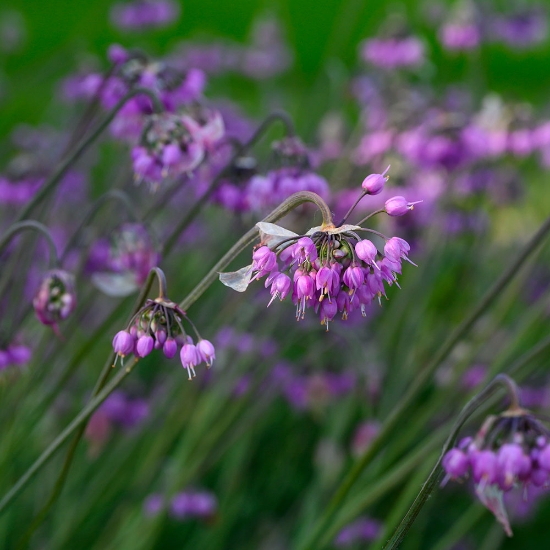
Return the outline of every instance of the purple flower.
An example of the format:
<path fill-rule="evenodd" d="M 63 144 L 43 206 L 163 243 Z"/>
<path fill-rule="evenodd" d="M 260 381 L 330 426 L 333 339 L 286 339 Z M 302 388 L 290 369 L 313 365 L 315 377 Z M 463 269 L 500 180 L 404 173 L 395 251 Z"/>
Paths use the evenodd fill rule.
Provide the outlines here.
<path fill-rule="evenodd" d="M 375 265 L 375 261 L 378 251 L 376 247 L 370 240 L 365 239 L 357 242 L 355 246 L 355 250 L 357 257 L 363 261 L 368 265 Z"/>
<path fill-rule="evenodd" d="M 55 327 L 61 321 L 66 319 L 73 311 L 76 306 L 76 296 L 74 288 L 74 277 L 68 272 L 61 270 L 51 270 L 46 275 L 42 281 L 33 301 L 33 305 L 36 314 L 40 322 L 46 325 L 51 325 Z"/>
<path fill-rule="evenodd" d="M 334 543 L 335 547 L 343 548 L 364 542 L 370 542 L 377 539 L 380 535 L 382 530 L 382 524 L 377 520 L 364 516 L 356 520 L 342 529 L 335 538 Z"/>
<path fill-rule="evenodd" d="M 470 461 L 466 453 L 459 449 L 454 448 L 448 451 L 443 458 L 442 465 L 447 474 L 453 479 L 464 477 L 469 469 Z"/>
<path fill-rule="evenodd" d="M 113 4 L 111 9 L 110 16 L 113 25 L 124 31 L 138 31 L 145 30 L 149 28 L 160 28 L 168 25 L 173 22 L 179 17 L 180 11 L 180 7 L 178 3 L 172 0 L 135 0 L 131 2 Z"/>
<path fill-rule="evenodd" d="M 154 345 L 154 340 L 152 336 L 148 335 L 144 335 L 139 337 L 136 343 L 135 351 L 138 356 L 144 358 L 152 352 Z"/>
<path fill-rule="evenodd" d="M 364 41 L 360 46 L 362 59 L 378 67 L 385 69 L 393 69 L 407 67 L 414 67 L 423 63 L 424 59 L 424 48 L 422 42 L 417 38 L 412 36 L 405 38 L 397 38 L 383 39 L 377 38 Z"/>
<path fill-rule="evenodd" d="M 189 380 L 196 376 L 194 368 L 197 365 L 201 362 L 196 346 L 188 343 L 183 345 L 180 351 L 180 357 L 183 367 L 188 370 Z"/>
<path fill-rule="evenodd" d="M 214 347 L 210 341 L 204 339 L 200 339 L 196 346 L 198 355 L 200 357 L 201 361 L 205 362 L 208 367 L 212 366 L 212 364 L 215 359 L 215 351 Z"/>
<path fill-rule="evenodd" d="M 113 347 L 115 353 L 122 357 L 134 352 L 134 349 L 136 345 L 136 342 L 133 336 L 129 332 L 125 331 L 119 331 L 115 336 L 112 343 Z"/>
<path fill-rule="evenodd" d="M 474 24 L 449 23 L 442 27 L 439 34 L 440 40 L 445 48 L 452 51 L 469 50 L 475 49 L 479 45 L 481 38 L 479 28 Z"/>
<path fill-rule="evenodd" d="M 396 196 L 389 199 L 385 202 L 385 209 L 389 216 L 403 216 L 409 211 L 414 209 L 414 205 L 419 203 L 423 201 L 408 202 L 403 196 Z"/>
<path fill-rule="evenodd" d="M 176 494 L 173 498 L 170 504 L 170 510 L 172 515 L 177 519 L 183 520 L 193 518 L 207 518 L 211 517 L 216 513 L 218 505 L 216 497 L 212 493 L 204 491 L 188 491 Z"/>
<path fill-rule="evenodd" d="M 362 187 L 368 194 L 372 195 L 376 195 L 382 192 L 385 184 L 389 177 L 385 175 L 391 167 L 389 165 L 382 174 L 371 174 L 365 178 L 362 183 Z"/>

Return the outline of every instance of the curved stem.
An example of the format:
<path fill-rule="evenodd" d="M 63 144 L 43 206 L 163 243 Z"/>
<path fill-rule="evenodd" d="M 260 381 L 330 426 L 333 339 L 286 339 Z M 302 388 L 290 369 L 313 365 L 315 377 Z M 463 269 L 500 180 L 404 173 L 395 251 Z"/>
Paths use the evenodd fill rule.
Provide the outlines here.
<path fill-rule="evenodd" d="M 361 225 L 374 216 L 381 213 L 385 213 L 387 211 L 384 209 L 380 209 L 371 213 L 364 218 L 356 224 L 354 225 Z"/>
<path fill-rule="evenodd" d="M 364 190 L 359 196 L 352 206 L 349 209 L 342 219 L 336 226 L 336 227 L 340 227 L 343 225 L 357 205 L 368 193 Z M 356 224 L 359 225 L 361 224 Z"/>
<path fill-rule="evenodd" d="M 179 305 L 185 312 L 204 292 L 218 277 L 219 273 L 247 246 L 253 242 L 257 237 L 259 232 L 258 228 L 254 226 L 234 244 L 232 248 L 216 263 L 202 280 Z M 304 191 L 293 194 L 261 221 L 266 222 L 275 222 L 303 203 L 311 202 L 317 205 L 323 216 L 323 225 L 332 225 L 332 218 L 329 208 L 320 196 L 312 192 Z"/>
<path fill-rule="evenodd" d="M 77 243 L 82 232 L 89 224 L 103 205 L 112 200 L 120 202 L 126 209 L 133 221 L 140 219 L 136 211 L 135 206 L 129 196 L 124 192 L 120 190 L 111 190 L 99 197 L 92 205 L 84 217 L 82 221 L 69 240 L 61 256 L 61 263 L 65 260 L 68 253 Z"/>
<path fill-rule="evenodd" d="M 165 275 L 163 271 L 158 267 L 152 268 L 150 273 L 154 274 L 157 278 L 159 289 L 159 293 L 158 298 L 162 298 L 162 299 L 166 297 L 167 289 L 167 284 Z"/>
<path fill-rule="evenodd" d="M 138 95 L 146 95 L 151 99 L 155 112 L 160 112 L 165 109 L 161 101 L 153 91 L 143 88 L 134 88 L 123 97 L 89 136 L 82 139 L 67 158 L 63 160 L 55 171 L 50 177 L 40 188 L 33 198 L 18 215 L 16 221 L 20 221 L 26 218 L 34 208 L 38 204 L 53 190 L 70 167 L 81 157 L 84 152 L 103 132 L 109 125 L 115 117 L 120 109 L 132 98 Z"/>
<path fill-rule="evenodd" d="M 441 453 L 432 470 L 410 508 L 390 539 L 384 547 L 384 550 L 393 550 L 397 548 L 414 522 L 420 511 L 433 491 L 438 482 L 442 472 L 439 467 L 445 455 L 452 445 L 460 430 L 463 425 L 474 411 L 496 392 L 499 386 L 503 386 L 508 393 L 512 402 L 517 401 L 517 387 L 515 383 L 511 378 L 504 374 L 499 374 L 480 392 L 469 401 L 465 406 L 458 417 L 442 449 Z"/>
<path fill-rule="evenodd" d="M 48 243 L 49 249 L 49 262 L 50 268 L 58 267 L 59 263 L 56 246 L 53 240 L 51 233 L 45 225 L 39 222 L 32 220 L 28 220 L 20 222 L 14 223 L 5 233 L 0 240 L 0 254 L 2 253 L 14 236 L 23 231 L 28 230 L 32 230 L 40 233 L 44 236 Z"/>
<path fill-rule="evenodd" d="M 518 256 L 500 276 L 477 304 L 468 316 L 458 325 L 425 367 L 421 369 L 409 386 L 404 396 L 400 399 L 383 424 L 379 433 L 372 441 L 370 446 L 352 467 L 337 490 L 317 525 L 311 532 L 309 539 L 303 548 L 313 549 L 319 539 L 327 528 L 356 481 L 365 469 L 372 461 L 392 434 L 400 421 L 405 417 L 409 408 L 429 381 L 438 367 L 449 355 L 454 348 L 470 330 L 485 311 L 511 282 L 524 265 L 526 261 L 550 233 L 550 216 L 545 221 L 536 233 L 525 245 Z"/>

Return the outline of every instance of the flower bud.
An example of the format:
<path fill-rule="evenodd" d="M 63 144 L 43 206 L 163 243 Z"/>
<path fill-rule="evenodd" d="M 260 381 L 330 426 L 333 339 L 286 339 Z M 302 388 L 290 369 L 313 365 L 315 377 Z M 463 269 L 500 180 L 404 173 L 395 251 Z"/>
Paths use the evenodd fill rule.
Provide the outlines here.
<path fill-rule="evenodd" d="M 388 215 L 396 217 L 406 214 L 409 210 L 413 210 L 414 205 L 419 203 L 423 201 L 408 202 L 403 196 L 397 196 L 389 199 L 385 202 L 385 209 Z"/>
<path fill-rule="evenodd" d="M 176 341 L 172 338 L 167 338 L 163 346 L 163 352 L 166 357 L 170 359 L 175 356 L 175 355 L 177 351 L 177 345 Z"/>
<path fill-rule="evenodd" d="M 154 339 L 149 335 L 145 335 L 140 337 L 137 341 L 136 346 L 136 352 L 139 357 L 144 357 L 150 354 L 153 349 L 154 345 Z"/>
<path fill-rule="evenodd" d="M 69 316 L 76 306 L 76 296 L 74 288 L 74 277 L 68 272 L 61 270 L 53 270 L 48 272 L 43 280 L 33 301 L 35 312 L 40 322 L 46 325 L 55 325 Z"/>
<path fill-rule="evenodd" d="M 442 461 L 442 465 L 447 474 L 453 479 L 465 476 L 468 470 L 469 464 L 468 456 L 461 450 L 454 448 L 446 453 Z"/>
<path fill-rule="evenodd" d="M 380 193 L 383 189 L 385 184 L 388 179 L 387 173 L 390 167 L 389 165 L 382 174 L 371 174 L 366 177 L 362 183 L 362 187 L 366 192 L 368 194 L 372 195 L 376 195 Z"/>
<path fill-rule="evenodd" d="M 113 342 L 112 342 L 115 353 L 122 357 L 133 353 L 135 345 L 135 340 L 129 332 L 123 330 L 118 332 L 113 339 Z"/>
<path fill-rule="evenodd" d="M 365 239 L 358 242 L 355 246 L 355 250 L 357 257 L 364 261 L 368 265 L 373 265 L 378 252 L 376 246 L 369 240 Z"/>

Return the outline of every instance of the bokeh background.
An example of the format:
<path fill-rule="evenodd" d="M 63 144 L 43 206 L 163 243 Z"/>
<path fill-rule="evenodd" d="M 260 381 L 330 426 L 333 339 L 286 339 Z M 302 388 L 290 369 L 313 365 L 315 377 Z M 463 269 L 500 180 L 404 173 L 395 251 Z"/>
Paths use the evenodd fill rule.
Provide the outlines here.
<path fill-rule="evenodd" d="M 302 549 L 340 483 L 423 366 L 550 213 L 548 138 L 543 144 L 541 127 L 550 119 L 550 42 L 546 32 L 527 46 L 490 38 L 490 22 L 507 13 L 532 13 L 545 29 L 550 3 L 491 1 L 478 5 L 485 35 L 472 50 L 454 51 L 441 44 L 440 30 L 460 3 L 434 2 L 193 0 L 180 1 L 180 16 L 157 29 L 122 30 L 112 19 L 115 2 L 3 1 L 0 7 L 0 173 L 4 174 L 31 128 L 38 128 L 43 141 L 66 137 L 84 111 L 85 102 L 69 101 L 65 92 L 68 77 L 107 69 L 107 50 L 112 43 L 142 50 L 153 58 L 179 58 L 193 47 L 217 44 L 255 48 L 267 31 L 260 23 L 277 24 L 275 69 L 262 77 L 237 69 L 208 74 L 205 95 L 212 106 L 229 106 L 245 135 L 273 110 L 284 109 L 294 120 L 298 134 L 317 154 L 318 170 L 332 187 L 331 208 L 342 214 L 365 176 L 392 164 L 390 183 L 411 200 L 426 200 L 402 221 L 379 226 L 411 241 L 416 268 L 404 266 L 400 289 L 392 286 L 380 309 L 374 302 L 365 320 L 334 321 L 328 334 L 313 315 L 297 325 L 290 301 L 265 308 L 268 296 L 261 285 L 242 296 L 216 283 L 189 312 L 202 334 L 216 345 L 217 359 L 212 370 L 201 369 L 192 384 L 177 363 L 154 354 L 144 359 L 120 391 L 95 414 L 77 451 L 63 492 L 35 530 L 28 527 L 47 501 L 63 464 L 66 448 L 57 453 L 0 519 L 0 547 L 133 549 L 137 548 Z M 493 375 L 505 370 L 548 337 L 550 252 L 542 249 L 528 263 L 441 366 L 376 459 L 359 479 L 318 547 L 377 548 L 407 509 L 435 461 L 450 424 L 469 396 Z M 0 372 L 1 419 L 0 464 L 2 493 L 6 492 L 87 402 L 116 330 L 122 329 L 133 299 L 103 296 L 92 285 L 81 262 L 76 317 L 59 340 L 24 312 L 39 275 L 14 251 L 1 262 L 2 281 L 22 280 L 7 290 L 2 312 L 2 334 L 14 333 L 34 351 L 24 370 Z M 398 108 L 422 121 L 433 111 L 460 114 L 469 121 L 482 111 L 484 99 L 498 97 L 508 130 L 528 129 L 533 137 L 526 153 L 512 148 L 490 158 L 423 165 L 389 148 L 360 162 L 353 156 L 378 109 L 372 95 L 362 99 L 356 82 L 369 77 L 384 99 L 399 99 Z M 508 540 L 490 513 L 477 502 L 470 483 L 449 483 L 430 499 L 402 546 L 407 549 L 544 549 L 549 537 L 550 500 L 543 490 L 517 488 L 508 502 L 515 536 Z M 207 204 L 161 264 L 167 275 L 171 298 L 180 301 L 239 236 L 261 218 L 262 212 L 236 212 L 219 201 Z M 48 204 L 40 213 L 45 224 L 73 229 L 93 200 L 113 187 L 129 192 L 142 215 L 153 200 L 145 186 L 134 186 L 128 145 L 105 137 L 77 165 L 86 182 L 73 199 Z M 360 59 L 361 41 L 388 33 L 396 21 L 424 44 L 426 60 L 413 70 L 381 70 Z M 517 371 L 528 406 L 548 415 L 550 353 L 546 347 Z M 194 187 L 158 208 L 148 221 L 160 242 L 199 196 Z M 93 224 L 79 250 L 85 264 L 94 240 L 106 239 L 127 216 L 113 205 Z M 270 142 L 281 137 L 281 128 L 272 128 L 255 153 L 264 172 L 271 161 Z M 286 224 L 305 229 L 320 222 L 313 210 L 303 209 Z M 476 175 L 487 169 L 479 188 L 457 189 L 459 178 Z M 42 271 L 47 262 L 27 239 L 21 244 Z M 4 232 L 14 215 L 8 204 L 0 204 L 1 227 Z M 323 152 L 334 131 L 337 153 Z M 479 417 L 463 430 L 472 435 L 483 418 Z M 249 264 L 247 250 L 232 266 Z M 383 107 L 391 120 L 393 105 Z"/>

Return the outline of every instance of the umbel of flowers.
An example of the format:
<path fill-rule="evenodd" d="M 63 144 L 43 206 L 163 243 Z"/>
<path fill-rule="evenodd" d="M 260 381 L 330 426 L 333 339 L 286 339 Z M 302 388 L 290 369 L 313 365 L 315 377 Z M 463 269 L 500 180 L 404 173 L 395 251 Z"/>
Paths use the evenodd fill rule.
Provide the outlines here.
<path fill-rule="evenodd" d="M 459 480 L 471 476 L 474 482 L 476 494 L 480 500 L 495 516 L 502 525 L 507 535 L 512 537 L 512 533 L 503 500 L 504 494 L 515 488 L 524 488 L 530 485 L 537 487 L 548 487 L 550 480 L 550 431 L 532 413 L 519 406 L 514 384 L 511 406 L 504 412 L 498 415 L 492 415 L 487 418 L 475 436 L 462 439 L 457 446 L 446 453 L 442 462 L 443 467 L 447 474 L 447 479 Z"/>
<path fill-rule="evenodd" d="M 209 369 L 215 358 L 215 349 L 211 342 L 201 338 L 196 328 L 182 309 L 175 303 L 164 297 L 165 284 L 163 275 L 159 268 L 153 268 L 159 278 L 161 290 L 159 297 L 153 300 L 149 298 L 143 307 L 134 315 L 126 329 L 118 332 L 113 339 L 113 348 L 116 354 L 122 358 L 132 354 L 138 358 L 146 357 L 155 349 L 161 349 L 166 357 L 170 359 L 175 356 L 179 348 L 182 365 L 188 372 L 189 380 L 196 376 L 195 367 L 203 361 Z M 184 323 L 189 325 L 196 335 L 198 340 L 196 345 L 184 327 Z"/>
<path fill-rule="evenodd" d="M 271 299 L 268 306 L 277 298 L 282 301 L 290 295 L 296 307 L 296 320 L 304 319 L 307 309 L 312 308 L 319 316 L 322 324 L 327 327 L 340 311 L 344 321 L 353 310 L 360 310 L 365 317 L 367 304 L 386 295 L 385 286 L 398 285 L 397 278 L 402 271 L 402 260 L 408 261 L 409 243 L 398 237 L 390 238 L 372 229 L 344 223 L 358 202 L 366 195 L 379 194 L 386 180 L 385 172 L 381 174 L 372 174 L 365 179 L 362 194 L 337 227 L 327 218 L 322 226 L 312 228 L 304 235 L 300 235 L 271 223 L 261 222 L 257 224 L 261 241 L 252 254 L 252 264 L 234 273 L 220 274 L 220 281 L 238 291 L 244 291 L 252 281 L 266 277 L 265 286 L 270 288 Z M 374 212 L 363 221 L 378 213 L 385 213 L 391 216 L 401 216 L 413 209 L 414 203 L 408 203 L 404 197 L 395 197 L 387 201 L 384 209 Z M 358 232 L 366 232 L 376 237 L 378 247 L 372 240 L 360 237 Z"/>
<path fill-rule="evenodd" d="M 74 285 L 74 277 L 69 273 L 60 269 L 53 269 L 48 272 L 43 279 L 33 300 L 33 306 L 37 317 L 42 324 L 47 325 L 51 325 L 56 331 L 58 323 L 66 319 L 73 311 L 76 306 L 76 297 Z"/>

